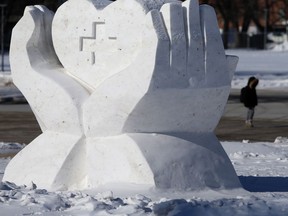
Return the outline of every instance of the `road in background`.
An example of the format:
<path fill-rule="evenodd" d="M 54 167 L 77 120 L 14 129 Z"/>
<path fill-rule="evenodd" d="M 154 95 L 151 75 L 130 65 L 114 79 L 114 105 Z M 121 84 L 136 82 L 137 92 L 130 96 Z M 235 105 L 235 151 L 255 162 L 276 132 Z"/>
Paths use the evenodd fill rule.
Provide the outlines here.
<path fill-rule="evenodd" d="M 259 103 L 255 110 L 254 123 L 254 128 L 249 128 L 245 126 L 245 120 L 247 109 L 241 104 L 239 98 L 240 92 L 239 88 L 238 90 L 233 89 L 230 94 L 226 107 L 225 112 L 218 125 L 215 131 L 218 138 L 222 141 L 241 141 L 245 140 L 256 141 L 266 141 L 273 142 L 277 137 L 282 136 L 288 137 L 288 91 L 278 90 L 257 90 Z"/>

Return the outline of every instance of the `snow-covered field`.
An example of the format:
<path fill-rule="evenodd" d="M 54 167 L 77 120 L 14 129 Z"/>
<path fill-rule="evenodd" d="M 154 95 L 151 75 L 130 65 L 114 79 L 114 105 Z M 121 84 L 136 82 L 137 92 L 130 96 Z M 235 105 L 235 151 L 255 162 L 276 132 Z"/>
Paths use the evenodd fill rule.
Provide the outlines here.
<path fill-rule="evenodd" d="M 0 186 L 0 215 L 6 216 L 23 215 L 98 215 L 102 216 L 109 215 L 131 215 L 184 216 L 188 215 L 199 216 L 214 215 L 229 216 L 233 215 L 274 216 L 288 216 L 288 133 L 281 137 L 275 138 L 275 142 L 266 142 L 251 143 L 247 141 L 239 142 L 221 142 L 232 162 L 243 186 L 246 190 L 242 189 L 229 191 L 222 190 L 218 191 L 207 190 L 203 191 L 184 192 L 147 190 L 135 186 L 128 190 L 123 190 L 121 185 L 114 185 L 109 188 L 103 188 L 98 191 L 75 191 L 63 192 L 59 191 L 49 192 L 33 184 L 25 186 L 17 186 L 11 183 L 2 182 Z M 249 76 L 254 75 L 260 79 L 259 88 L 264 89 L 278 89 L 288 91 L 288 52 L 232 50 L 228 50 L 227 53 L 240 56 L 240 61 L 237 70 L 232 82 L 232 88 L 239 89 L 245 85 Z M 0 158 L 0 180 L 1 180 L 6 166 L 10 159 L 7 155 L 12 154 L 20 150 L 23 146 L 16 143 L 1 143 L 0 137 L 0 155 L 5 156 Z M 11 79 L 10 72 L 0 74 L 0 96 L 14 93 L 4 85 Z"/>
<path fill-rule="evenodd" d="M 256 76 L 260 81 L 257 87 L 259 89 L 279 89 L 288 90 L 288 51 L 280 51 L 280 52 L 268 50 L 246 51 L 248 50 L 229 50 L 225 53 L 229 54 L 239 56 L 239 61 L 237 67 L 234 77 L 232 81 L 232 88 L 239 89 L 246 85 L 247 81 L 250 76 Z"/>

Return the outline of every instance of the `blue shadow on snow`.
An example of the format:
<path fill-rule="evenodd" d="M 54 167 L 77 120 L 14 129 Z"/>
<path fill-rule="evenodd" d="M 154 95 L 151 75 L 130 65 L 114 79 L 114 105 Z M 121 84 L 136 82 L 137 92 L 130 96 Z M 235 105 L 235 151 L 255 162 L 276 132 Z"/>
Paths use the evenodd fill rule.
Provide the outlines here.
<path fill-rule="evenodd" d="M 244 189 L 249 191 L 252 192 L 288 192 L 288 177 L 263 177 L 245 176 L 239 176 L 239 179 Z"/>

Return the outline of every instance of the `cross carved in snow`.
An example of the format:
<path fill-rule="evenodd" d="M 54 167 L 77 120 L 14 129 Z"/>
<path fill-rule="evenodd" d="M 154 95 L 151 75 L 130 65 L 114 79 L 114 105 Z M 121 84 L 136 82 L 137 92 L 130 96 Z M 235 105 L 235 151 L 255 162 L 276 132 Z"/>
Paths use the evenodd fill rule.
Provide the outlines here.
<path fill-rule="evenodd" d="M 91 65 L 95 64 L 98 58 L 102 59 L 101 58 L 103 52 L 115 52 L 117 51 L 116 40 L 117 42 L 117 37 L 106 36 L 105 22 L 93 22 L 92 25 L 92 36 L 90 37 L 80 37 L 80 51 L 89 52 L 91 53 L 91 57 L 89 61 L 90 61 Z"/>

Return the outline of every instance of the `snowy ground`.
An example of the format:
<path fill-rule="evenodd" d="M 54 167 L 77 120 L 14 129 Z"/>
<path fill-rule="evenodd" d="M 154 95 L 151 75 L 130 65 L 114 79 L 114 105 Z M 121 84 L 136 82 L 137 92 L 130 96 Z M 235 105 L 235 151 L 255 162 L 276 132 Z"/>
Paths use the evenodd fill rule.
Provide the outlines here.
<path fill-rule="evenodd" d="M 288 51 L 283 51 L 279 52 L 266 50 L 249 51 L 245 50 L 228 50 L 227 54 L 235 55 L 239 57 L 239 61 L 237 67 L 234 77 L 232 81 L 232 88 L 239 89 L 246 85 L 247 81 L 250 76 L 254 76 L 258 78 L 260 82 L 257 88 L 260 89 L 279 89 L 288 90 Z"/>
<path fill-rule="evenodd" d="M 239 142 L 221 142 L 231 160 L 242 184 L 246 190 L 242 189 L 229 191 L 214 191 L 210 190 L 204 191 L 185 192 L 146 190 L 133 186 L 129 191 L 121 189 L 121 185 L 115 185 L 110 188 L 104 188 L 100 191 L 91 191 L 49 192 L 32 184 L 25 187 L 2 182 L 0 186 L 0 216 L 25 215 L 102 215 L 131 215 L 184 216 L 188 215 L 199 216 L 213 215 L 229 216 L 233 215 L 272 216 L 288 216 L 288 142 L 288 133 L 278 138 L 272 143 L 266 142 L 251 143 L 247 141 Z M 259 88 L 264 89 L 279 89 L 288 92 L 288 52 L 262 51 L 230 50 L 226 52 L 239 56 L 240 60 L 232 84 L 232 88 L 237 89 L 242 88 L 246 83 L 249 76 L 256 76 L 260 79 Z M 0 181 L 10 158 L 6 156 L 21 150 L 22 146 L 15 143 L 4 143 L 0 141 Z M 0 74 L 0 97 L 16 94 L 17 90 L 7 87 L 11 78 L 9 71 Z M 9 70 L 9 63 L 5 68 Z"/>

